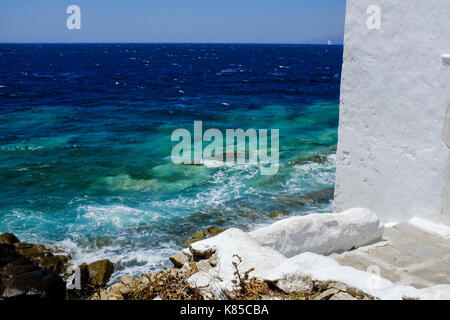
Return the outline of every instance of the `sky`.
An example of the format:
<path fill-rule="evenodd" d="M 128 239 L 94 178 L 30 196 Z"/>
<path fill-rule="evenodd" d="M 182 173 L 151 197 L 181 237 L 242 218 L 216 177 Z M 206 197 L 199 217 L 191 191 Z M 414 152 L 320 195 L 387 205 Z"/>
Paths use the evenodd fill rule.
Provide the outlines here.
<path fill-rule="evenodd" d="M 345 13 L 345 0 L 70 0 L 0 0 L 0 42 L 56 43 L 119 42 L 131 43 L 140 42 L 225 43 L 326 43 L 328 39 L 341 44 L 343 40 Z M 68 5 L 78 5 L 81 10 L 81 30 L 69 30 L 66 26 L 66 21 L 69 16 L 66 12 Z"/>

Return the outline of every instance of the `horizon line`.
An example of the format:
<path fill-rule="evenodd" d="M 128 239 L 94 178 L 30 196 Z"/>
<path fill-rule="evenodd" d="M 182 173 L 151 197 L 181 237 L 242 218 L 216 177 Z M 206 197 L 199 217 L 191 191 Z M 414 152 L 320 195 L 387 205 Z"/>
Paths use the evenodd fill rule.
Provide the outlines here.
<path fill-rule="evenodd" d="M 331 45 L 323 42 L 317 43 L 312 43 L 306 42 L 302 43 L 288 42 L 11 42 L 1 42 L 0 40 L 0 45 L 9 44 L 36 44 L 40 45 L 51 44 L 59 44 L 63 45 L 66 44 L 218 44 L 241 45 L 314 45 L 337 46 L 342 46 L 344 43 L 334 43 Z"/>

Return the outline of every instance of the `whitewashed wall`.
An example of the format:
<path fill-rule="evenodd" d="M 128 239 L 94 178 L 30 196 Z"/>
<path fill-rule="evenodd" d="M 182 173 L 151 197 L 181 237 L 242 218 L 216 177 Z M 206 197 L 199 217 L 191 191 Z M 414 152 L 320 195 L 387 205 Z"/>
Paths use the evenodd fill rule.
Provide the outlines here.
<path fill-rule="evenodd" d="M 352 207 L 366 207 L 377 213 L 384 222 L 402 221 L 414 216 L 450 225 L 450 164 L 448 143 L 450 130 L 445 131 L 447 111 L 450 105 L 450 65 L 444 63 L 442 55 L 450 53 L 450 0 L 347 0 L 347 6 L 343 74 L 342 79 L 336 189 L 335 194 L 335 210 L 339 212 Z M 369 16 L 367 10 L 370 5 L 378 5 L 381 10 L 381 29 L 369 29 L 366 22 Z"/>

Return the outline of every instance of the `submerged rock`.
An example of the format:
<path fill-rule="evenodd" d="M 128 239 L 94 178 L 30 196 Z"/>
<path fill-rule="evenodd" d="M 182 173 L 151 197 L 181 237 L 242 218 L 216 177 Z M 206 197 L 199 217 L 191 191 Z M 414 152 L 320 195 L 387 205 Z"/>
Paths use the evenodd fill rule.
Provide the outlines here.
<path fill-rule="evenodd" d="M 316 154 L 317 155 L 313 155 L 306 157 L 298 158 L 288 163 L 291 165 L 303 165 L 311 162 L 321 164 L 325 163 L 328 161 L 328 157 L 324 155 L 320 155 Z"/>
<path fill-rule="evenodd" d="M 295 197 L 281 198 L 275 202 L 278 203 L 289 208 L 299 206 L 301 207 L 307 205 L 318 204 L 329 203 L 334 197 L 334 188 L 330 188 L 322 190 L 314 191 L 310 192 L 303 196 Z"/>
<path fill-rule="evenodd" d="M 274 210 L 270 212 L 268 216 L 269 218 L 274 219 L 278 218 L 280 216 L 284 215 L 288 215 L 289 213 L 289 212 L 281 210 Z"/>

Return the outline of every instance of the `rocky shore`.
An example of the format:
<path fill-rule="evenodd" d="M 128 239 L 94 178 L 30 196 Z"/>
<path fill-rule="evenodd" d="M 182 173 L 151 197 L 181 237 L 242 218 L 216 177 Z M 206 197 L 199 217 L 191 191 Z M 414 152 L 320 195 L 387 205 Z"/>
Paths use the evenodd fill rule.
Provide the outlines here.
<path fill-rule="evenodd" d="M 212 227 L 192 237 L 187 248 L 170 258 L 175 267 L 152 274 L 144 274 L 138 278 L 130 275 L 122 277 L 119 282 L 106 287 L 115 267 L 109 260 L 102 260 L 76 267 L 70 264 L 70 256 L 57 249 L 21 242 L 12 234 L 0 235 L 0 299 L 19 299 L 40 298 L 55 299 L 130 300 L 201 300 L 205 299 L 252 300 L 267 299 L 332 300 L 429 299 L 450 296 L 450 286 L 439 286 L 419 289 L 409 286 L 396 284 L 373 273 L 341 265 L 330 256 L 351 251 L 363 246 L 376 245 L 382 238 L 384 228 L 375 214 L 366 209 L 352 209 L 342 213 L 325 214 L 291 217 L 248 233 L 235 228 L 223 229 Z"/>
<path fill-rule="evenodd" d="M 95 292 L 107 284 L 114 269 L 113 264 L 107 259 L 94 262 L 88 265 L 73 266 L 70 262 L 70 255 L 56 248 L 48 248 L 42 245 L 22 242 L 11 233 L 0 234 L 0 300 L 18 300 L 41 299 L 55 300 L 74 299 L 87 299 Z M 79 283 L 75 283 L 77 274 Z"/>

